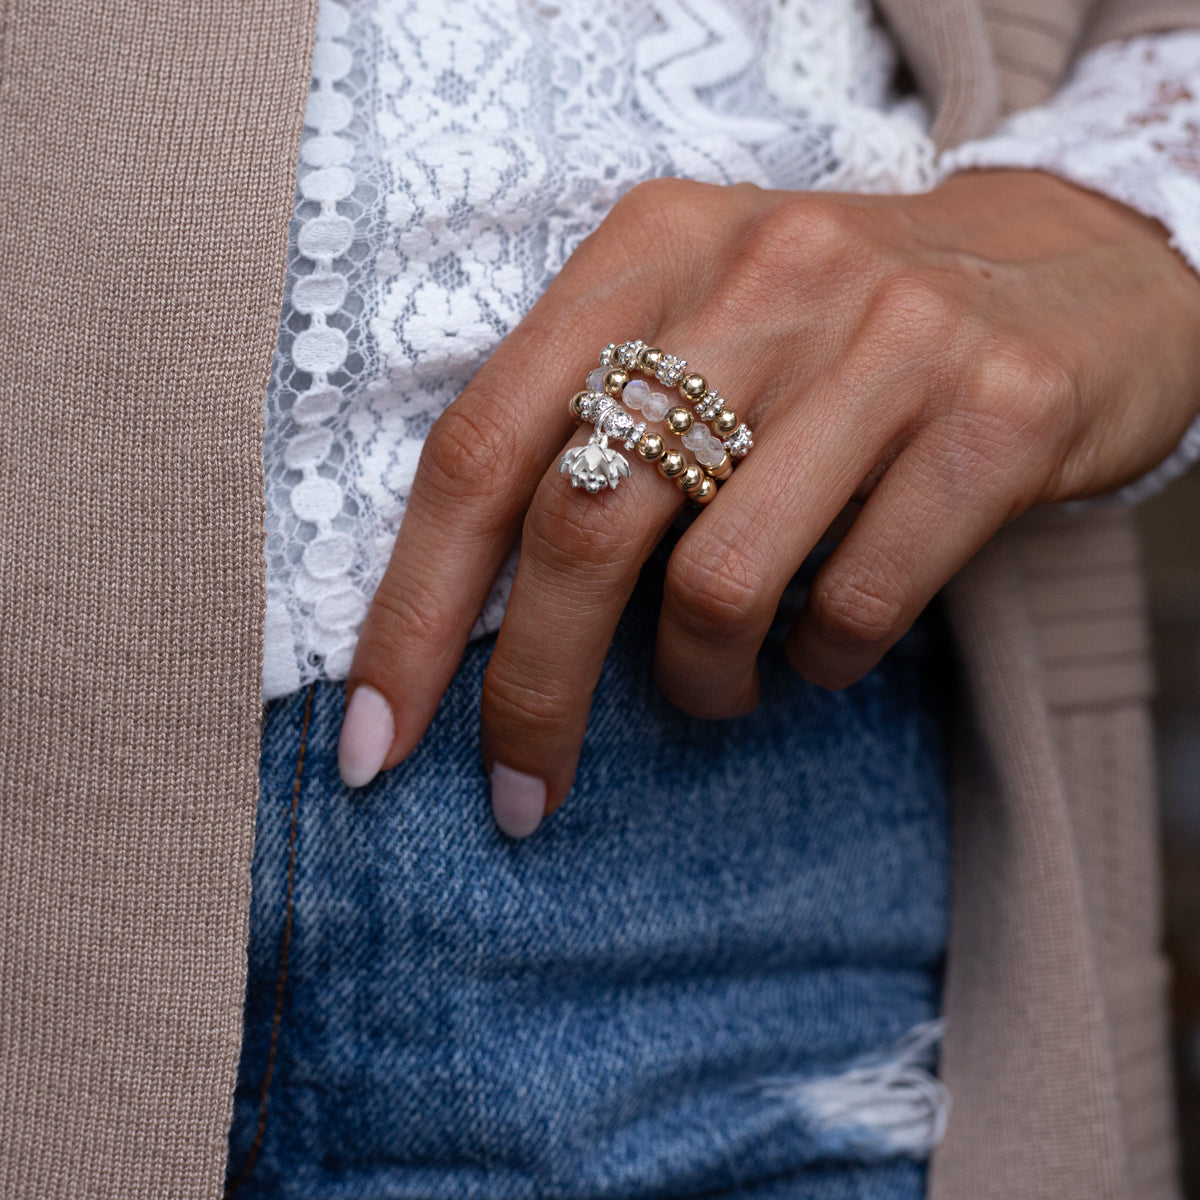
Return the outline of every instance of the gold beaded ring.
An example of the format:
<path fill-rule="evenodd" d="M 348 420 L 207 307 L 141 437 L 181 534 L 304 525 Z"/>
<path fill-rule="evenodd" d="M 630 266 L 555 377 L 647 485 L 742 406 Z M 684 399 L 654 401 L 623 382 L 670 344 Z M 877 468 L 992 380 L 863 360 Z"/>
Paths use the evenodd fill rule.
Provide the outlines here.
<path fill-rule="evenodd" d="M 752 431 L 708 384 L 703 375 L 688 371 L 686 361 L 636 339 L 619 344 L 611 343 L 600 353 L 601 368 L 613 366 L 629 372 L 635 370 L 654 377 L 660 384 L 677 389 L 683 400 L 692 404 L 692 412 L 683 404 L 667 408 L 660 417 L 652 415 L 662 404 L 653 402 L 653 411 L 646 411 L 645 397 L 655 395 L 643 381 L 634 381 L 634 395 L 626 393 L 625 400 L 633 407 L 641 407 L 648 417 L 665 420 L 669 429 L 680 436 L 689 449 L 696 453 L 706 472 L 715 479 L 722 480 L 731 473 L 734 459 L 741 459 L 753 446 Z M 693 414 L 708 425 L 710 432 L 694 422 Z"/>
<path fill-rule="evenodd" d="M 573 487 L 582 487 L 590 493 L 617 486 L 620 478 L 629 475 L 628 464 L 622 455 L 608 445 L 609 438 L 621 439 L 627 449 L 635 450 L 643 460 L 655 464 L 664 478 L 674 481 L 687 498 L 701 506 L 710 502 L 716 494 L 717 482 L 699 463 L 680 450 L 668 447 L 662 435 L 647 431 L 645 422 L 636 420 L 618 401 L 630 382 L 629 372 L 621 368 L 610 368 L 589 376 L 587 389 L 576 394 L 569 403 L 569 413 L 576 421 L 594 424 L 594 432 L 586 445 L 568 450 L 560 460 L 559 471 L 569 475 Z"/>

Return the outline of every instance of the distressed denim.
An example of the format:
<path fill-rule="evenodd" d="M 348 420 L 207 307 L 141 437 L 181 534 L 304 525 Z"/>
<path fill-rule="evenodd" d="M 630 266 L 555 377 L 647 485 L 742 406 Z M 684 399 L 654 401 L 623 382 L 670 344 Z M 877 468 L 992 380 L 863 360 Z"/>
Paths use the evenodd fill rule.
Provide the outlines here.
<path fill-rule="evenodd" d="M 856 687 L 828 693 L 800 681 L 782 658 L 786 612 L 762 650 L 762 703 L 754 715 L 718 724 L 686 718 L 663 700 L 650 678 L 662 569 L 652 561 L 622 622 L 598 688 L 576 784 L 568 802 L 525 841 L 508 840 L 494 827 L 478 746 L 478 697 L 492 639 L 472 643 L 427 735 L 409 760 L 357 793 L 341 786 L 335 760 L 344 689 L 326 682 L 272 704 L 265 715 L 242 1059 L 230 1143 L 229 1181 L 237 1197 L 587 1200 L 604 1197 L 754 1197 L 759 1200 L 920 1200 L 926 1168 L 847 1119 L 832 1121 L 807 1113 L 770 1081 L 828 1078 L 938 1016 L 949 870 L 946 762 L 947 651 L 936 617 L 928 616 Z"/>

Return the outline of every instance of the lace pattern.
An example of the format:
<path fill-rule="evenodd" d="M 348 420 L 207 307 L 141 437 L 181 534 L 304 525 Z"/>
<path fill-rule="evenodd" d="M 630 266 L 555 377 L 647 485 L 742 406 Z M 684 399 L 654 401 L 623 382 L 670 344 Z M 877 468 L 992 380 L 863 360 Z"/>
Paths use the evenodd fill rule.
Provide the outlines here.
<path fill-rule="evenodd" d="M 1200 198 L 1195 103 L 1188 86 L 1200 61 L 1200 36 L 1179 34 L 1094 50 L 1054 103 L 1010 120 L 996 135 L 935 160 L 921 101 L 895 92 L 896 52 L 865 0 L 598 0 L 554 6 L 541 0 L 322 0 L 278 345 L 265 407 L 268 594 L 263 698 L 284 695 L 318 677 L 344 678 L 367 606 L 388 562 L 425 436 L 434 422 L 625 190 L 653 176 L 678 175 L 719 183 L 748 180 L 772 187 L 890 192 L 922 190 L 950 171 L 977 165 L 1040 166 L 1099 189 L 1164 220 L 1192 265 L 1200 266 Z M 498 628 L 515 564 L 515 551 L 475 626 L 476 635 Z M 1176 459 L 1123 494 L 1156 489 Z M 1199 427 L 1175 458 L 1188 461 L 1200 454 Z"/>
<path fill-rule="evenodd" d="M 318 677 L 344 678 L 367 604 L 386 567 L 425 436 L 435 421 L 625 190 L 650 177 L 674 174 L 722 184 L 746 179 L 772 187 L 914 190 L 930 185 L 934 163 L 923 106 L 892 91 L 897 58 L 866 0 L 614 0 L 555 6 L 532 1 L 322 0 L 313 86 L 304 135 L 287 295 L 266 409 L 268 608 L 263 697 L 280 696 Z M 476 625 L 476 635 L 498 628 L 515 565 L 513 554 Z"/>
<path fill-rule="evenodd" d="M 287 694 L 321 674 L 345 677 L 369 596 L 363 581 L 362 509 L 351 485 L 354 470 L 349 453 L 350 397 L 375 374 L 375 354 L 365 322 L 373 268 L 371 246 L 382 226 L 380 168 L 368 121 L 372 68 L 370 45 L 344 5 L 323 3 L 319 13 L 311 89 L 303 133 L 279 337 L 266 399 L 264 453 L 267 511 L 267 603 L 263 698 Z"/>

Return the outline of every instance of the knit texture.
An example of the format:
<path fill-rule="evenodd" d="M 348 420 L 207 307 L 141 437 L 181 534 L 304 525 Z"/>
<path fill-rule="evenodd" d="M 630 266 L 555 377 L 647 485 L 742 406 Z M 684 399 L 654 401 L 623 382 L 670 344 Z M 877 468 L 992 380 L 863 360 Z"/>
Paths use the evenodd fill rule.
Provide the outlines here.
<path fill-rule="evenodd" d="M 0 1196 L 25 1199 L 219 1196 L 240 1033 L 249 861 L 256 791 L 263 590 L 261 407 L 278 314 L 315 9 L 269 0 L 135 6 L 44 0 L 4 7 L 0 31 L 0 198 L 0 304 L 8 340 L 0 362 L 0 547 L 0 797 Z M 1015 561 L 1017 526 L 960 580 L 955 614 L 984 739 L 959 790 L 959 858 L 949 971 L 944 1072 L 959 1109 L 932 1164 L 932 1200 L 1164 1200 L 1173 1195 L 1166 1124 L 1153 917 L 1097 908 L 1095 879 L 1154 896 L 1151 807 L 1142 695 L 1120 667 L 1104 700 L 1089 688 L 1116 643 L 1092 640 L 1064 673 L 1054 626 L 1021 586 L 1040 574 L 1037 563 Z M 986 129 L 1011 91 L 980 8 L 948 0 L 888 0 L 886 7 L 938 112 L 942 144 Z M 1043 91 L 1050 91 L 1083 26 L 1086 4 L 1020 0 L 1021 18 L 1061 21 Z M 1092 514 L 1042 554 L 1045 567 L 1073 541 L 1094 548 L 1101 578 L 1106 557 L 1084 533 L 1112 519 Z M 1092 836 L 1079 797 L 1096 796 L 1116 814 Z M 1127 24 L 1152 29 L 1165 6 L 1132 0 Z"/>
<path fill-rule="evenodd" d="M 0 357 L 0 646 L 0 915 L 0 1194 L 8 1200 L 213 1197 L 219 1193 L 240 1033 L 256 779 L 263 600 L 261 406 L 276 330 L 297 143 L 309 71 L 311 8 L 227 0 L 214 3 L 42 0 L 3 7 L 0 181 L 0 298 L 6 349 Z"/>
<path fill-rule="evenodd" d="M 1145 705 L 1151 689 L 1144 644 L 1145 616 L 1138 547 L 1128 511 L 1078 513 L 1034 512 L 994 538 L 948 589 L 949 610 L 962 654 L 967 694 L 954 816 L 954 890 L 944 1003 L 947 1025 L 940 1072 L 953 1097 L 947 1138 L 934 1157 L 929 1200 L 1059 1200 L 1173 1200 L 1176 1193 L 1161 961 L 1157 958 L 1159 893 L 1153 775 Z"/>

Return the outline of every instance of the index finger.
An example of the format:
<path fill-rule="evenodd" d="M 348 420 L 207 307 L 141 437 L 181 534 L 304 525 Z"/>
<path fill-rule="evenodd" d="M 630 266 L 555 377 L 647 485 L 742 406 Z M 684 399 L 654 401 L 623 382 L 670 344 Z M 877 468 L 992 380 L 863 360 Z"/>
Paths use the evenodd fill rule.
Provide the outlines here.
<path fill-rule="evenodd" d="M 566 404 L 582 384 L 581 369 L 616 331 L 652 327 L 657 315 L 652 287 L 598 283 L 593 253 L 578 252 L 528 316 L 499 347 L 456 402 L 437 421 L 424 446 L 407 507 L 388 566 L 364 623 L 348 678 L 348 706 L 338 758 L 347 785 L 364 786 L 380 770 L 401 762 L 419 742 L 452 678 L 488 592 L 520 530 L 523 516 L 545 471 L 566 442 L 573 427 Z"/>

